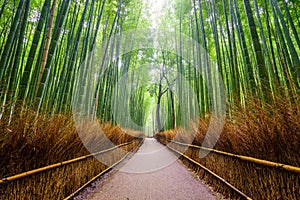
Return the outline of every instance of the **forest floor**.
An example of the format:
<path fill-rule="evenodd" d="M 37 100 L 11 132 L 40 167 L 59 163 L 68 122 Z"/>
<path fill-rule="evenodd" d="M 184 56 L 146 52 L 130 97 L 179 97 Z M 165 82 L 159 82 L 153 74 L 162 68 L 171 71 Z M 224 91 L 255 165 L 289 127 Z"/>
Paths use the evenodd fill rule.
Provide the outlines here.
<path fill-rule="evenodd" d="M 166 149 L 166 147 L 157 142 L 155 139 L 147 138 L 144 143 L 136 153 L 116 170 L 112 171 L 94 183 L 81 194 L 74 199 L 105 199 L 124 200 L 128 199 L 132 200 L 149 199 L 176 199 L 181 200 L 185 199 L 210 200 L 222 199 L 221 195 L 212 191 L 210 187 L 206 185 L 191 171 L 186 167 L 172 154 Z"/>

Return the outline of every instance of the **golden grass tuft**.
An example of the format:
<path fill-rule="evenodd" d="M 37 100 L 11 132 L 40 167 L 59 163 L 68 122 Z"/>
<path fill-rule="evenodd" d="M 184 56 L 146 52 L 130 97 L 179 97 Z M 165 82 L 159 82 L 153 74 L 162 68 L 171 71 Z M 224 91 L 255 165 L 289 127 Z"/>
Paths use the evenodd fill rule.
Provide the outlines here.
<path fill-rule="evenodd" d="M 249 100 L 245 110 L 240 107 L 233 107 L 231 119 L 227 118 L 225 124 L 223 131 L 217 143 L 214 148 L 223 151 L 291 165 L 300 167 L 300 114 L 295 105 L 291 105 L 283 98 L 278 98 L 275 105 L 265 104 L 259 105 L 257 99 Z M 210 153 L 205 158 L 200 159 L 198 155 L 199 150 L 190 148 L 184 153 L 188 156 L 202 164 L 231 183 L 243 192 L 254 199 L 300 199 L 300 178 L 299 174 L 288 172 L 243 161 L 234 158 L 212 153 Z M 218 191 L 231 198 L 240 198 L 235 194 L 225 185 L 211 176 L 207 174 L 197 166 L 195 166 L 183 159 L 185 164 L 194 169 L 198 174 Z M 193 123 L 191 127 L 192 131 L 195 136 L 193 144 L 201 146 L 209 125 L 209 119 L 202 119 L 197 123 Z M 176 130 L 171 130 L 155 135 L 161 142 L 167 144 L 163 138 L 173 139 L 177 133 Z M 180 150 L 180 146 L 172 143 L 172 147 Z"/>
<path fill-rule="evenodd" d="M 35 121 L 36 113 L 28 109 L 22 116 L 15 117 L 8 127 L 8 117 L 4 116 L 0 123 L 0 177 L 3 178 L 63 161 L 90 154 L 82 143 L 82 139 L 92 144 L 94 153 L 110 147 L 104 139 L 104 134 L 99 134 L 98 125 L 86 123 L 82 128 L 87 130 L 84 136 L 80 138 L 71 117 L 63 114 L 58 114 L 51 117 L 47 115 L 42 115 Z M 0 199 L 61 199 L 67 196 L 97 174 L 108 167 L 101 163 L 96 158 L 92 157 L 91 158 L 65 166 L 57 169 L 51 170 L 27 177 L 23 179 L 10 182 L 0 185 Z M 109 122 L 100 126 L 106 136 L 112 143 L 116 145 L 127 142 L 133 141 L 135 142 L 122 148 L 126 151 L 115 151 L 104 155 L 110 163 L 114 163 L 123 157 L 127 151 L 130 151 L 137 147 L 142 138 L 141 133 L 136 134 L 139 138 L 126 133 L 118 126 L 112 126 Z"/>

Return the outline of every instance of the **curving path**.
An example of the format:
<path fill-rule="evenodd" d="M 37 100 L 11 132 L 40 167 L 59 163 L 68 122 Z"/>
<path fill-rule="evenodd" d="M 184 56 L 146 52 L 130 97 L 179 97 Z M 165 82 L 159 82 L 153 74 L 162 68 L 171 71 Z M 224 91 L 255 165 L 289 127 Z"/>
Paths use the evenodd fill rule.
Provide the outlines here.
<path fill-rule="evenodd" d="M 181 200 L 187 199 L 188 200 L 211 200 L 220 199 L 206 185 L 195 179 L 193 174 L 172 154 L 162 145 L 154 139 L 149 139 L 148 137 L 140 148 L 124 165 L 120 167 L 118 171 L 114 172 L 109 175 L 101 182 L 98 187 L 94 186 L 94 191 L 88 191 L 89 195 L 84 195 L 85 199 L 102 200 L 100 199 L 115 200 L 145 200 L 143 199 L 155 200 L 159 199 L 164 200 L 176 199 Z"/>

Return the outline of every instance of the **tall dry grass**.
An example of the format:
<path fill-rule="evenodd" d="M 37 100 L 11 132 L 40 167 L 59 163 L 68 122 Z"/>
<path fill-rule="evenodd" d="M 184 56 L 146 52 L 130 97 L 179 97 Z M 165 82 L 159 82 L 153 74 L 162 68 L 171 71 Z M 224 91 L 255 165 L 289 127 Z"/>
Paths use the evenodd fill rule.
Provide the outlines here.
<path fill-rule="evenodd" d="M 262 104 L 258 104 L 256 99 L 248 100 L 246 109 L 236 106 L 232 106 L 232 116 L 227 118 L 221 135 L 217 143 L 214 148 L 220 150 L 236 154 L 244 155 L 262 159 L 296 166 L 300 167 L 300 113 L 296 105 L 290 105 L 283 97 L 276 99 L 276 104 L 271 105 L 266 103 Z M 274 200 L 278 199 L 300 199 L 300 175 L 298 174 L 284 171 L 251 163 L 234 158 L 216 154 L 210 153 L 203 159 L 199 159 L 199 150 L 190 148 L 184 153 L 194 159 L 222 177 L 246 194 L 255 199 L 270 199 Z M 225 185 L 208 174 L 198 167 L 184 160 L 184 163 L 195 170 L 198 174 L 218 191 L 231 198 L 240 198 L 235 194 Z M 210 118 L 203 119 L 192 125 L 192 133 L 195 137 L 193 144 L 201 146 L 208 129 Z M 175 129 L 155 135 L 161 142 L 166 144 L 168 142 L 164 138 L 173 139 L 177 133 Z M 185 142 L 184 130 L 179 138 L 180 142 Z M 183 149 L 179 145 L 173 144 L 171 146 L 177 149 Z"/>
<path fill-rule="evenodd" d="M 47 115 L 41 115 L 35 120 L 36 113 L 28 109 L 22 116 L 15 116 L 11 124 L 7 126 L 9 118 L 5 116 L 0 122 L 0 177 L 2 178 L 10 176 L 34 169 L 71 159 L 81 156 L 90 154 L 83 144 L 77 132 L 73 121 L 70 116 L 61 114 L 51 117 Z M 92 157 L 86 160 L 78 162 L 56 169 L 40 173 L 23 179 L 10 182 L 0 185 L 0 199 L 61 199 L 67 196 L 97 174 L 108 167 L 101 163 L 96 158 Z M 100 125 L 106 136 L 112 143 L 117 145 L 126 142 L 135 141 L 131 144 L 122 148 L 126 151 L 113 151 L 103 155 L 109 164 L 114 163 L 123 157 L 127 151 L 131 151 L 137 147 L 142 137 L 142 133 L 136 132 L 134 137 L 132 133 L 126 134 L 120 127 L 116 126 L 112 127 L 110 123 Z M 89 139 L 93 143 L 95 152 L 107 149 L 109 146 L 101 134 L 96 134 L 99 132 L 98 127 L 87 123 L 82 128 L 87 130 L 85 139 Z"/>

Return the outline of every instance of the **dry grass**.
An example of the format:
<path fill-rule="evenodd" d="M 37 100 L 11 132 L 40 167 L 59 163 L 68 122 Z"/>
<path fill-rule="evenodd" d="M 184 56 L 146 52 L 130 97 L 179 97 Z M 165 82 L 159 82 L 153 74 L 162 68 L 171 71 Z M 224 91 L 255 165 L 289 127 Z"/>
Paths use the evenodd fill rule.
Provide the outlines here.
<path fill-rule="evenodd" d="M 247 102 L 247 107 L 244 111 L 241 107 L 233 107 L 232 117 L 227 119 L 222 133 L 215 147 L 215 149 L 233 153 L 292 165 L 300 167 L 300 114 L 295 105 L 290 105 L 281 97 L 275 105 L 266 104 L 262 105 L 257 104 L 258 101 L 252 100 Z M 254 199 L 300 199 L 300 178 L 299 174 L 292 173 L 259 165 L 212 153 L 200 160 L 198 150 L 194 149 L 189 149 L 184 153 L 201 163 L 234 185 L 243 192 Z M 213 178 L 198 167 L 186 161 L 183 161 L 196 171 L 205 180 L 210 184 L 214 186 L 216 190 L 221 192 L 231 198 L 240 198 L 219 181 Z M 192 125 L 193 133 L 195 137 L 193 144 L 201 146 L 207 130 L 210 119 L 206 119 Z M 163 138 L 173 139 L 177 133 L 175 130 L 157 134 L 162 142 L 167 143 Z M 176 149 L 183 148 L 178 145 L 172 144 Z M 180 140 L 185 141 L 184 136 L 180 136 Z"/>
<path fill-rule="evenodd" d="M 3 118 L 0 122 L 0 177 L 6 177 L 59 162 L 90 154 L 83 144 L 81 139 L 78 135 L 73 120 L 68 116 L 62 114 L 53 116 L 52 120 L 48 115 L 41 115 L 35 123 L 35 113 L 29 110 L 21 117 L 16 117 L 9 126 L 7 126 L 8 118 Z M 74 191 L 97 174 L 108 167 L 101 163 L 96 158 L 92 157 L 84 161 L 79 162 L 56 169 L 40 173 L 20 180 L 14 181 L 0 185 L 0 199 L 61 199 Z M 100 126 L 104 132 L 106 137 L 115 145 L 127 142 L 134 141 L 135 142 L 122 148 L 126 151 L 114 151 L 104 155 L 109 163 L 113 163 L 122 158 L 127 151 L 131 151 L 140 143 L 142 135 L 138 132 L 134 134 L 138 137 L 133 137 L 132 134 L 127 134 L 118 126 L 112 127 L 110 123 Z M 91 141 L 93 146 L 93 151 L 99 151 L 110 147 L 105 140 L 103 134 L 99 134 L 99 128 L 93 124 L 86 123 L 82 128 L 87 130 L 86 133 L 85 141 Z"/>

